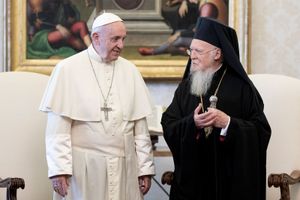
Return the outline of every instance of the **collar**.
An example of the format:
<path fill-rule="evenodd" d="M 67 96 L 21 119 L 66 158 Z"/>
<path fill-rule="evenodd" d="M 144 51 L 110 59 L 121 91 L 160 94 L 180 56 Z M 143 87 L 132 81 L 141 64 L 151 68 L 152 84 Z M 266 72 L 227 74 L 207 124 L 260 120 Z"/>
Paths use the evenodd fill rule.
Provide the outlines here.
<path fill-rule="evenodd" d="M 94 48 L 92 44 L 88 47 L 88 49 L 87 50 L 89 55 L 91 59 L 96 60 L 98 62 L 103 62 L 103 60 L 98 54 Z"/>
<path fill-rule="evenodd" d="M 89 55 L 90 59 L 94 60 L 99 63 L 101 63 L 105 66 L 113 66 L 115 63 L 115 61 L 113 61 L 109 63 L 104 62 L 102 58 L 99 55 L 94 48 L 92 44 L 88 47 L 87 52 Z"/>

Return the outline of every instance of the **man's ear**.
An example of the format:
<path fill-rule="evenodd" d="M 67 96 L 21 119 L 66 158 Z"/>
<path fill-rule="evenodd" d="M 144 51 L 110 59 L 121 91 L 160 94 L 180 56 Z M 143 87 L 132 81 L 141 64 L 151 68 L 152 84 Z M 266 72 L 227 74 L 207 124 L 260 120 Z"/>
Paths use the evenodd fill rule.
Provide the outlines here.
<path fill-rule="evenodd" d="M 215 60 L 220 60 L 222 56 L 222 52 L 220 48 L 217 48 L 215 52 L 216 52 L 215 55 L 214 59 L 215 57 Z"/>
<path fill-rule="evenodd" d="M 100 37 L 98 33 L 94 32 L 92 35 L 92 40 L 97 44 L 99 44 L 100 40 Z"/>

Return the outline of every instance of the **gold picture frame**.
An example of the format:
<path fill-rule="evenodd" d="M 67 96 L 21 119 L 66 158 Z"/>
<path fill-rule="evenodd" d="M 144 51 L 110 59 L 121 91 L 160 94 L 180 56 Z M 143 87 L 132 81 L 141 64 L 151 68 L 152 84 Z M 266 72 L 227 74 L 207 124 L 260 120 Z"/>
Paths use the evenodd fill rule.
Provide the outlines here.
<path fill-rule="evenodd" d="M 11 12 L 10 18 L 11 24 L 11 36 L 10 40 L 11 52 L 11 71 L 28 71 L 46 74 L 50 74 L 53 68 L 60 59 L 26 59 L 26 36 L 27 32 L 26 25 L 26 8 L 27 0 L 15 0 L 11 2 Z M 240 55 L 242 64 L 245 66 L 245 70 L 248 72 L 251 70 L 247 67 L 249 59 L 248 51 L 250 53 L 248 43 L 249 15 L 250 6 L 249 5 L 248 0 L 229 0 L 229 26 L 233 27 L 237 32 L 240 44 Z M 187 61 L 174 59 L 166 60 L 160 60 L 156 59 L 152 60 L 134 59 L 131 61 L 137 66 L 144 78 L 151 79 L 176 79 L 181 78 Z"/>

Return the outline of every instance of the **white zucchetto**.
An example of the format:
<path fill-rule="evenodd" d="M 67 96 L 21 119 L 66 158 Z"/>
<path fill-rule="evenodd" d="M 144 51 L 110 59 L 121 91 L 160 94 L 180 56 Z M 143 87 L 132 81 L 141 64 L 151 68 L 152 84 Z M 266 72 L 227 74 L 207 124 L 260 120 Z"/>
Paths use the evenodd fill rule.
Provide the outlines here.
<path fill-rule="evenodd" d="M 102 14 L 97 17 L 96 18 L 93 23 L 92 26 L 92 30 L 97 27 L 112 23 L 114 22 L 123 21 L 120 17 L 112 13 L 108 13 L 106 12 Z"/>

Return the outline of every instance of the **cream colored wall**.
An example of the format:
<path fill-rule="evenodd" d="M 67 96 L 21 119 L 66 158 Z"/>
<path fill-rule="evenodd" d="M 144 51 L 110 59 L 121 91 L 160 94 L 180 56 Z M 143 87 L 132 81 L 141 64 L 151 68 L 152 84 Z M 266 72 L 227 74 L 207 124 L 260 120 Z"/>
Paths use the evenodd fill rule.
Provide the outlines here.
<path fill-rule="evenodd" d="M 300 11 L 300 0 L 267 0 L 261 1 L 257 0 L 253 0 L 251 6 L 252 10 L 251 21 L 251 42 L 250 40 L 251 48 L 251 73 L 267 73 L 282 74 L 298 78 L 300 78 Z"/>

